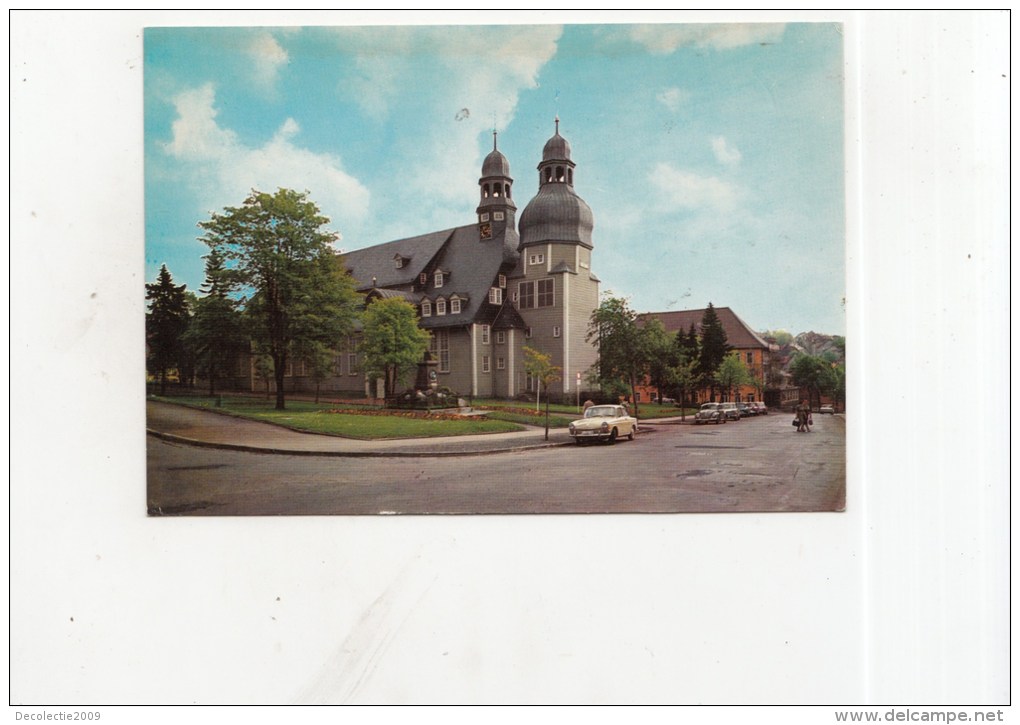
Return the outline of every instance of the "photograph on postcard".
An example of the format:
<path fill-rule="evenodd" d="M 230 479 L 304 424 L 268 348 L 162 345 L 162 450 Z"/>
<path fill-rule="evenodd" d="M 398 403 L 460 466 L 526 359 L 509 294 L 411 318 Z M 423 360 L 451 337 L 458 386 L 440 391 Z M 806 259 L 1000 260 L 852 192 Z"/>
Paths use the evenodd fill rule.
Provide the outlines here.
<path fill-rule="evenodd" d="M 544 26 L 149 27 L 144 32 L 147 511 L 150 516 L 783 512 L 840 512 L 846 505 L 844 50 L 840 22 Z"/>

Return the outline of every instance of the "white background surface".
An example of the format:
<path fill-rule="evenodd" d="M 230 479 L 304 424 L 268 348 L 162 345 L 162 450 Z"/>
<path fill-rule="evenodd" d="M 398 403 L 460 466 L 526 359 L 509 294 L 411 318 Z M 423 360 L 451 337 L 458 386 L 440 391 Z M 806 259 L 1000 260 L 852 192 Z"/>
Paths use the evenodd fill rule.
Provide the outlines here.
<path fill-rule="evenodd" d="M 830 721 L 836 706 L 999 706 L 1009 702 L 1009 135 L 1009 15 L 1004 13 L 801 13 L 796 18 L 846 21 L 849 200 L 847 311 L 849 391 L 847 512 L 839 514 L 188 519 L 145 516 L 143 371 L 142 26 L 157 24 L 330 24 L 348 19 L 337 15 L 15 13 L 11 19 L 11 286 L 10 703 L 23 712 L 73 705 L 368 703 L 617 703 L 826 705 L 817 718 Z M 457 13 L 456 22 L 493 22 L 498 17 Z M 545 14 L 527 20 L 570 21 L 577 16 Z M 692 717 L 707 722 L 721 711 L 698 711 Z"/>

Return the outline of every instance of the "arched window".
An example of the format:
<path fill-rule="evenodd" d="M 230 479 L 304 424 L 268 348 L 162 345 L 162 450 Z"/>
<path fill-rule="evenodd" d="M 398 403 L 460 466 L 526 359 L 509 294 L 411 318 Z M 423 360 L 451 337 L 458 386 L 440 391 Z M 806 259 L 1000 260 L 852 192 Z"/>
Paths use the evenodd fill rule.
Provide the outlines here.
<path fill-rule="evenodd" d="M 506 198 L 510 198 L 511 194 L 511 187 L 509 183 L 505 183 L 507 184 L 504 184 L 504 195 Z"/>
<path fill-rule="evenodd" d="M 489 185 L 490 184 L 486 183 L 483 186 L 483 198 L 488 198 L 490 193 L 489 189 Z"/>
<path fill-rule="evenodd" d="M 567 173 L 567 183 L 571 185 L 573 184 L 572 169 L 568 168 Z"/>
<path fill-rule="evenodd" d="M 500 188 L 500 184 L 494 182 L 493 186 L 492 195 L 497 198 L 500 197 L 501 193 Z"/>
<path fill-rule="evenodd" d="M 553 179 L 553 171 L 552 167 L 547 167 L 546 170 L 546 176 L 545 180 L 547 183 L 552 181 Z"/>
<path fill-rule="evenodd" d="M 556 169 L 556 181 L 560 183 L 564 182 L 565 180 L 564 172 L 563 167 L 558 166 Z"/>

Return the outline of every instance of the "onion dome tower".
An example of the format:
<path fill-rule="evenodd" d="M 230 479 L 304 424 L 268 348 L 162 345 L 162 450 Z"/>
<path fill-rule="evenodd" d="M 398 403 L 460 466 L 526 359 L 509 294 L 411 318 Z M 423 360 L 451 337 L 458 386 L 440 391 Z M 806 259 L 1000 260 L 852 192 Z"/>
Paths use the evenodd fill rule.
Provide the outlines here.
<path fill-rule="evenodd" d="M 570 144 L 559 134 L 559 120 L 557 116 L 555 134 L 545 144 L 541 163 L 537 166 L 539 173 L 539 191 L 522 212 L 519 229 L 521 249 L 538 244 L 576 244 L 592 249 L 593 216 L 589 205 L 574 191 L 574 170 L 576 165 L 571 159 Z"/>
<path fill-rule="evenodd" d="M 480 239 L 503 239 L 507 229 L 515 230 L 515 222 L 516 206 L 512 198 L 513 179 L 510 175 L 510 166 L 508 160 L 497 148 L 497 132 L 493 130 L 493 149 L 484 159 L 479 183 L 480 191 L 480 200 L 477 209 Z"/>

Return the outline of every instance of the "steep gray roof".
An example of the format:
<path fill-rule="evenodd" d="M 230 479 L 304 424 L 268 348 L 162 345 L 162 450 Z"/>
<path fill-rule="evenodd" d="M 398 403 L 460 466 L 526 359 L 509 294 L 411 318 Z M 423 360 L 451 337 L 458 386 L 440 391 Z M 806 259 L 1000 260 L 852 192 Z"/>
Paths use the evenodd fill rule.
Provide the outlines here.
<path fill-rule="evenodd" d="M 376 287 L 380 288 L 401 286 L 414 284 L 418 277 L 456 230 L 449 229 L 418 236 L 394 241 L 344 253 L 340 255 L 358 284 L 358 290 L 364 292 Z M 401 268 L 396 267 L 395 258 L 399 254 L 405 261 Z"/>
<path fill-rule="evenodd" d="M 769 345 L 728 307 L 714 307 L 715 311 L 719 319 L 727 338 L 727 344 L 735 348 L 763 348 L 768 349 Z M 657 319 L 661 321 L 666 331 L 672 333 L 682 330 L 686 333 L 692 325 L 700 335 L 701 323 L 705 308 L 693 310 L 673 311 L 638 314 L 638 320 L 640 324 L 649 319 Z"/>
<path fill-rule="evenodd" d="M 356 280 L 359 291 L 381 296 L 397 295 L 414 301 L 429 300 L 433 303 L 432 316 L 420 318 L 422 328 L 429 329 L 467 325 L 473 322 L 490 323 L 500 314 L 500 306 L 489 304 L 489 290 L 496 282 L 499 274 L 510 274 L 518 260 L 516 231 L 508 230 L 504 238 L 481 239 L 477 224 L 464 226 L 382 244 L 344 254 L 344 261 Z M 435 288 L 432 273 L 438 268 L 446 272 L 443 287 Z M 449 301 L 455 295 L 461 298 L 461 313 L 451 315 Z M 447 301 L 447 314 L 437 316 L 435 302 L 441 297 Z M 402 268 L 395 268 L 394 257 L 398 254 L 406 260 Z M 424 270 L 429 272 L 427 283 L 422 287 L 418 277 Z M 504 306 L 509 306 L 505 289 Z"/>

